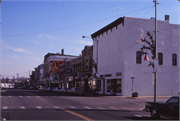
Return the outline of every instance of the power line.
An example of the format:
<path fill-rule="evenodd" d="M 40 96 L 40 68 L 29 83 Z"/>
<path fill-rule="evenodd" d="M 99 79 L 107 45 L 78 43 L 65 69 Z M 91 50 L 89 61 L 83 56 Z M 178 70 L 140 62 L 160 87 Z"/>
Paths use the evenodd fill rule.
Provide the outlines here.
<path fill-rule="evenodd" d="M 17 27 L 30 25 L 35 24 L 36 24 L 44 22 L 51 21 L 59 19 L 62 19 L 74 16 L 83 14 L 88 13 L 94 11 L 96 11 L 102 9 L 106 9 L 110 7 L 114 6 L 116 5 L 110 5 L 112 6 L 108 6 L 96 9 L 88 11 L 83 12 L 70 15 L 63 16 L 61 17 L 54 18 L 46 20 L 39 21 L 25 24 L 14 26 L 9 27 L 5 28 L 2 29 L 5 29 Z M 123 2 L 125 3 L 121 3 L 121 5 L 126 3 L 128 2 Z M 117 3 L 116 6 L 118 5 Z"/>
<path fill-rule="evenodd" d="M 111 17 L 99 20 L 85 23 L 77 25 L 66 27 L 52 30 L 45 31 L 39 32 L 30 33 L 24 34 L 14 35 L 0 36 L 1 37 L 9 37 L 22 36 L 31 35 L 40 33 L 44 33 L 49 32 L 62 30 L 76 27 L 85 25 L 90 24 L 97 22 L 103 21 L 109 19 L 115 18 L 115 16 L 114 16 L 112 17 Z M 130 12 L 124 14 L 129 14 L 134 12 L 141 11 L 145 9 L 150 8 L 151 7 L 145 7 L 145 8 Z"/>

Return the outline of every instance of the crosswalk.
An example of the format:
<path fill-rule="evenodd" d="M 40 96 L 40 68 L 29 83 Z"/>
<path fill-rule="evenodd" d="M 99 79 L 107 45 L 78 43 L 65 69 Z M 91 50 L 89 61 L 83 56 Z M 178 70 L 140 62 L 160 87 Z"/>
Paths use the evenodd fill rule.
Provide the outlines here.
<path fill-rule="evenodd" d="M 121 110 L 134 111 L 132 110 L 136 111 L 134 110 L 142 111 L 142 108 L 134 108 L 136 107 L 132 108 L 116 107 L 108 106 L 110 107 L 105 106 L 107 107 L 99 106 L 1 106 L 1 110 L 14 109 L 46 109 L 44 110 L 49 109 L 67 109 L 71 110 L 75 109 L 79 109 L 82 110 L 80 109 L 95 110 Z"/>

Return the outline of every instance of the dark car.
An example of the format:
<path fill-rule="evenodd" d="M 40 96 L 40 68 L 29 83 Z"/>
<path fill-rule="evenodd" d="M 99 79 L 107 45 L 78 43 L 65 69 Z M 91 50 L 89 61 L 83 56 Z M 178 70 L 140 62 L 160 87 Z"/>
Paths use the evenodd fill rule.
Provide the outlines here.
<path fill-rule="evenodd" d="M 179 119 L 179 96 L 173 96 L 165 102 L 159 103 L 161 102 L 146 102 L 145 107 L 143 110 L 151 113 L 151 117 L 156 119 L 160 118 L 160 116 L 168 117 L 174 119 Z"/>

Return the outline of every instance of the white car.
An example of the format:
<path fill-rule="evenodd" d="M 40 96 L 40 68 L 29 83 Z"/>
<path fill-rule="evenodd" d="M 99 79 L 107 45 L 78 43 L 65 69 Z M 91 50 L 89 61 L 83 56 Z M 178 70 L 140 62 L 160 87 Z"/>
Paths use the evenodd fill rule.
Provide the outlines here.
<path fill-rule="evenodd" d="M 68 93 L 66 92 L 72 88 L 70 88 L 62 87 L 64 88 L 58 90 L 60 91 L 58 92 L 63 93 Z"/>
<path fill-rule="evenodd" d="M 77 95 L 83 95 L 83 92 L 81 88 L 79 87 L 72 87 L 71 89 L 67 91 L 68 94 Z"/>
<path fill-rule="evenodd" d="M 60 92 L 58 91 L 62 88 L 59 87 L 57 87 L 53 89 L 53 92 L 57 92 L 55 93 Z"/>

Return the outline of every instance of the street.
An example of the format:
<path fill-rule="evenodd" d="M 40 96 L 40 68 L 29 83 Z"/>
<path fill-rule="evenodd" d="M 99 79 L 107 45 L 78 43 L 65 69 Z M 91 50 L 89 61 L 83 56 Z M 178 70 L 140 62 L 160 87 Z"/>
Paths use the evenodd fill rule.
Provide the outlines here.
<path fill-rule="evenodd" d="M 142 111 L 142 107 L 143 108 L 146 101 L 153 101 L 153 98 L 132 99 L 120 98 L 113 97 L 107 96 L 92 97 L 84 96 L 71 96 L 63 94 L 48 92 L 39 92 L 38 90 L 18 89 L 1 89 L 1 119 L 12 120 L 151 120 L 150 113 Z M 169 98 L 158 98 L 157 101 L 165 101 Z M 167 118 L 161 118 L 161 120 L 167 120 Z"/>

